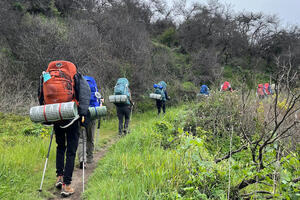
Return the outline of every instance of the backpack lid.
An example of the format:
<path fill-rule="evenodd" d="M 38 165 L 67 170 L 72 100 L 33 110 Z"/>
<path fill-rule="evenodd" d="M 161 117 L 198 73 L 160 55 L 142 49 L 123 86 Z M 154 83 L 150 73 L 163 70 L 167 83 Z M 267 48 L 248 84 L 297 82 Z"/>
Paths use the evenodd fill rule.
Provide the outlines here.
<path fill-rule="evenodd" d="M 228 81 L 226 81 L 225 80 L 224 85 L 229 86 L 230 85 Z"/>
<path fill-rule="evenodd" d="M 263 84 L 258 84 L 258 88 L 263 88 L 264 87 Z"/>
<path fill-rule="evenodd" d="M 160 81 L 159 84 L 159 85 L 163 86 L 164 89 L 166 89 L 167 85 L 164 81 Z"/>
<path fill-rule="evenodd" d="M 92 82 L 96 82 L 94 78 L 89 76 L 84 76 L 85 80 L 92 81 Z"/>
<path fill-rule="evenodd" d="M 129 86 L 129 80 L 128 82 L 127 78 L 120 78 L 118 79 L 116 84 L 118 85 L 121 84 Z"/>

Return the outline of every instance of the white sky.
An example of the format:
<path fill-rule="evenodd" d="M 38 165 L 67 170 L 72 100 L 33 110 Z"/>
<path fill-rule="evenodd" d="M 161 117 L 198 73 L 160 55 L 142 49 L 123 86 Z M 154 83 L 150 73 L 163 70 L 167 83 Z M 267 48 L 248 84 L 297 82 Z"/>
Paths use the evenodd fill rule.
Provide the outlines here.
<path fill-rule="evenodd" d="M 232 8 L 235 12 L 244 11 L 261 12 L 265 14 L 272 15 L 276 14 L 280 20 L 281 21 L 281 25 L 285 26 L 288 25 L 300 25 L 300 0 L 219 0 L 220 3 L 225 4 L 223 3 L 230 4 Z M 207 2 L 207 0 L 187 0 L 187 2 L 196 2 L 204 4 L 208 3 Z M 177 0 L 166 0 L 171 3 Z"/>
<path fill-rule="evenodd" d="M 300 0 L 218 0 L 222 3 L 230 3 L 235 11 L 244 11 L 263 12 L 263 13 L 271 15 L 276 14 L 279 18 L 283 25 L 300 25 Z"/>

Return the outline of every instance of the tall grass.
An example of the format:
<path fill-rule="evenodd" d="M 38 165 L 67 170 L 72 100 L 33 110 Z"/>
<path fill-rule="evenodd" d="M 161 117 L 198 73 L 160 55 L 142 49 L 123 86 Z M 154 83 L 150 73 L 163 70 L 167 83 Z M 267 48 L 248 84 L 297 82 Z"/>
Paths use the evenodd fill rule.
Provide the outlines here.
<path fill-rule="evenodd" d="M 103 160 L 100 161 L 96 170 L 90 180 L 86 191 L 84 195 L 85 199 L 156 199 L 160 198 L 162 193 L 169 193 L 177 187 L 176 183 L 180 182 L 175 179 L 181 179 L 182 176 L 185 176 L 184 169 L 180 164 L 180 158 L 176 152 L 170 151 L 165 151 L 160 145 L 156 137 L 159 137 L 152 128 L 156 121 L 164 120 L 164 117 L 154 118 L 156 113 L 152 112 L 149 112 L 139 117 L 143 120 L 136 125 L 131 134 L 123 138 L 116 144 L 113 147 Z M 176 116 L 176 109 L 173 109 L 167 112 L 169 116 Z"/>
<path fill-rule="evenodd" d="M 55 165 L 56 151 L 55 135 L 53 138 L 50 155 L 44 182 L 42 194 L 38 192 L 50 140 L 50 135 L 51 129 L 43 127 L 42 125 L 32 123 L 29 118 L 10 114 L 4 114 L 0 113 L 0 199 L 14 199 L 18 200 L 22 199 L 26 200 L 35 199 L 43 199 L 52 197 L 51 191 L 56 180 L 56 169 Z M 115 119 L 113 120 L 102 120 L 100 131 L 100 137 L 98 134 L 97 146 L 100 147 L 117 135 L 117 123 Z"/>
<path fill-rule="evenodd" d="M 45 157 L 46 156 L 49 143 L 49 139 L 44 139 L 34 136 L 17 135 L 16 137 L 8 136 L 0 137 L 0 186 L 0 199 L 42 199 L 46 196 L 50 196 L 48 192 L 43 192 L 41 195 L 37 190 L 39 187 L 40 182 L 44 165 Z M 48 169 L 45 177 L 44 188 L 50 188 L 55 181 L 55 145 L 52 146 L 48 165 Z"/>

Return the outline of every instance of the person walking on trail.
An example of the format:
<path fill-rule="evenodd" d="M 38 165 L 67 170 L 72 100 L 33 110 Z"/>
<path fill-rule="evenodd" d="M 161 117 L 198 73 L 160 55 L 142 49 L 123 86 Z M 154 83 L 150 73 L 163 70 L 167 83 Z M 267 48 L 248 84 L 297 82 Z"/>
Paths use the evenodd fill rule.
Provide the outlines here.
<path fill-rule="evenodd" d="M 129 81 L 125 78 L 119 78 L 117 81 L 117 82 L 114 89 L 114 95 L 126 95 L 126 102 L 122 103 L 115 103 L 119 122 L 119 126 L 118 131 L 120 136 L 125 135 L 129 133 L 128 129 L 132 110 L 132 108 L 134 104 L 132 101 L 131 94 L 131 92 L 129 88 Z M 123 124 L 124 119 L 125 117 L 125 121 Z"/>
<path fill-rule="evenodd" d="M 83 167 L 83 157 L 86 162 L 84 167 L 88 167 L 86 165 L 87 162 L 88 164 L 93 162 L 93 153 L 95 144 L 94 143 L 94 139 L 96 124 L 96 119 L 92 120 L 89 120 L 89 124 L 88 122 L 86 129 L 85 127 L 81 127 L 80 130 L 79 142 L 78 147 L 78 158 L 80 163 L 79 168 L 82 169 Z M 104 101 L 104 100 L 100 94 L 97 86 L 96 82 L 93 77 L 88 76 L 84 76 L 85 80 L 88 82 L 91 92 L 91 96 L 89 104 L 89 107 L 96 107 L 101 106 Z M 82 151 L 83 148 L 83 144 L 85 144 L 85 151 Z M 100 97 L 96 97 L 97 93 L 101 96 Z"/>
<path fill-rule="evenodd" d="M 210 94 L 208 86 L 204 84 L 204 85 L 201 86 L 200 90 L 199 94 L 200 92 L 200 95 L 209 96 Z"/>
<path fill-rule="evenodd" d="M 158 111 L 158 115 L 160 115 L 161 111 L 161 107 L 162 108 L 164 115 L 166 112 L 166 100 L 170 100 L 169 95 L 168 97 L 167 91 L 166 89 L 167 85 L 164 81 L 160 81 L 158 84 L 154 84 L 155 92 L 156 94 L 160 94 L 161 95 L 161 99 L 156 99 L 156 106 Z"/>
<path fill-rule="evenodd" d="M 78 113 L 80 118 L 72 123 L 68 120 L 62 120 L 54 123 L 54 130 L 57 144 L 56 153 L 56 170 L 57 180 L 55 184 L 56 188 L 61 189 L 61 195 L 66 197 L 71 195 L 75 192 L 71 185 L 75 159 L 79 136 L 79 126 L 87 126 L 88 122 L 88 109 L 90 98 L 90 89 L 88 84 L 80 73 L 77 72 L 77 68 L 73 63 L 66 61 L 51 61 L 49 64 L 47 69 L 40 78 L 40 86 L 38 92 L 40 105 L 68 102 L 74 101 L 78 105 Z M 67 126 L 66 128 L 62 128 L 62 126 Z"/>
<path fill-rule="evenodd" d="M 264 99 L 267 95 L 267 94 L 265 90 L 264 84 L 258 84 L 258 88 L 257 89 L 256 94 L 259 98 L 260 99 Z"/>
<path fill-rule="evenodd" d="M 228 91 L 232 92 L 232 88 L 229 82 L 227 81 L 225 81 L 221 86 L 220 91 Z"/>

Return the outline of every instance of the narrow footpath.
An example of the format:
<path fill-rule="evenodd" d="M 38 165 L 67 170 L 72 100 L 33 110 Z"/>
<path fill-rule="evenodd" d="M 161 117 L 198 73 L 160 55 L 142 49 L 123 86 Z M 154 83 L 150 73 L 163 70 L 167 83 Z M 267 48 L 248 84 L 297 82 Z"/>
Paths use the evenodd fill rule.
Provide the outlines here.
<path fill-rule="evenodd" d="M 89 178 L 97 166 L 97 163 L 104 157 L 111 146 L 118 141 L 119 137 L 117 136 L 117 132 L 116 130 L 112 130 L 104 129 L 100 128 L 100 135 L 97 128 L 95 133 L 97 138 L 97 140 L 96 149 L 94 153 L 94 162 L 90 164 L 89 163 L 86 170 L 85 168 L 85 186 L 86 186 Z M 82 175 L 83 171 L 78 166 L 78 162 L 76 159 L 72 180 L 72 187 L 74 188 L 75 192 L 74 194 L 68 197 L 64 198 L 60 195 L 61 190 L 59 190 L 53 186 L 50 190 L 50 192 L 54 195 L 51 197 L 47 199 L 49 200 L 58 200 L 65 199 L 80 200 L 81 194 L 83 190 L 83 186 Z"/>

